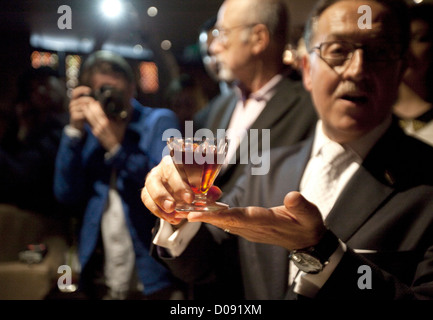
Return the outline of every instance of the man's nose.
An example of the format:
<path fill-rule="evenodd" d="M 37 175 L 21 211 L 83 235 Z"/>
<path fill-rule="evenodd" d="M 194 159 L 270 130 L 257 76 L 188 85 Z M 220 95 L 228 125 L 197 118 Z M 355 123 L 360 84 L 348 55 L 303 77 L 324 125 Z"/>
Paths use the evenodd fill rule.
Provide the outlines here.
<path fill-rule="evenodd" d="M 348 63 L 345 70 L 342 74 L 343 78 L 345 78 L 353 80 L 357 80 L 361 79 L 365 76 L 366 66 L 366 62 L 363 49 L 358 49 L 353 52 L 353 55 Z"/>
<path fill-rule="evenodd" d="M 213 55 L 217 54 L 222 51 L 223 47 L 222 43 L 219 39 L 219 37 L 214 37 L 211 42 L 209 46 L 209 51 L 211 55 Z"/>

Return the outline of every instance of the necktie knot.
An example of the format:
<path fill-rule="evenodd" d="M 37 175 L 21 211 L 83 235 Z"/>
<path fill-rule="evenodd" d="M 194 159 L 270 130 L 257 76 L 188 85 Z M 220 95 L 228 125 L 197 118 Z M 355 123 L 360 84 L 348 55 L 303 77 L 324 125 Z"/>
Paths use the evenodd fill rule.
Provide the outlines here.
<path fill-rule="evenodd" d="M 350 152 L 347 152 L 343 146 L 335 142 L 330 141 L 323 145 L 323 146 L 320 151 L 320 154 L 324 162 L 332 166 L 333 167 L 335 167 L 342 163 L 347 157 L 349 153 Z"/>

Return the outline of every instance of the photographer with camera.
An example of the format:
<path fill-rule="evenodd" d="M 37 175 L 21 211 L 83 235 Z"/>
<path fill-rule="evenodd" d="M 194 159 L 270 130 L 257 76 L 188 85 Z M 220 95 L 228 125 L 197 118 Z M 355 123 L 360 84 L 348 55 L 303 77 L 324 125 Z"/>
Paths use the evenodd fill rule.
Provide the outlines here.
<path fill-rule="evenodd" d="M 147 213 L 140 200 L 140 191 L 146 174 L 160 161 L 165 144 L 161 136 L 167 128 L 179 128 L 178 120 L 173 111 L 166 109 L 145 107 L 133 98 L 135 90 L 134 73 L 125 59 L 108 51 L 98 51 L 91 55 L 83 64 L 80 75 L 80 85 L 73 90 L 69 106 L 70 122 L 64 129 L 56 161 L 54 184 L 55 196 L 64 204 L 83 206 L 78 239 L 78 255 L 81 268 L 79 288 L 86 298 L 95 299 L 162 299 L 179 298 L 181 293 L 177 289 L 169 272 L 149 255 L 149 250 L 154 219 Z"/>

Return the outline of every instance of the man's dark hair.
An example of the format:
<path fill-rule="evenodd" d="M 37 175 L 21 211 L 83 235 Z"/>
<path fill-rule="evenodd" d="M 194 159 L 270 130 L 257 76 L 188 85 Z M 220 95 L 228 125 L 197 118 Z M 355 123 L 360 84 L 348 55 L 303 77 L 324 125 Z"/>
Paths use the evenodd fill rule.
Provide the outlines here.
<path fill-rule="evenodd" d="M 405 0 L 373 0 L 385 6 L 389 11 L 389 17 L 396 22 L 395 25 L 399 40 L 402 46 L 403 52 L 406 52 L 409 46 L 410 38 L 410 25 L 408 13 L 409 8 Z M 340 1 L 349 1 L 347 0 L 319 0 L 311 12 L 306 24 L 304 34 L 304 39 L 307 50 L 311 50 L 311 41 L 315 33 L 314 27 L 315 23 L 320 17 L 325 10 L 334 4 Z"/>
<path fill-rule="evenodd" d="M 89 56 L 83 64 L 81 68 L 80 75 L 80 82 L 82 85 L 91 86 L 91 78 L 94 73 L 113 74 L 119 74 L 123 76 L 128 83 L 134 83 L 134 74 L 132 69 L 126 60 L 121 56 L 109 51 L 102 50 L 94 53 Z"/>

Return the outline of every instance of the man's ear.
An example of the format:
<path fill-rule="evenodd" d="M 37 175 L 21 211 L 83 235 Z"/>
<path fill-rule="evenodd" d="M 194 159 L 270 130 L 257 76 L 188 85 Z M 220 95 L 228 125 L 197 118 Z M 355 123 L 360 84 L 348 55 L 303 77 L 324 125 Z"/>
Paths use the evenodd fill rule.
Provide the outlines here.
<path fill-rule="evenodd" d="M 267 28 L 264 24 L 256 24 L 252 29 L 251 43 L 253 44 L 252 49 L 254 54 L 258 54 L 264 51 L 268 48 L 270 41 L 270 36 L 269 31 Z"/>
<path fill-rule="evenodd" d="M 311 91 L 312 84 L 311 83 L 311 67 L 310 56 L 307 54 L 306 54 L 302 56 L 303 82 L 305 88 L 307 91 Z"/>

